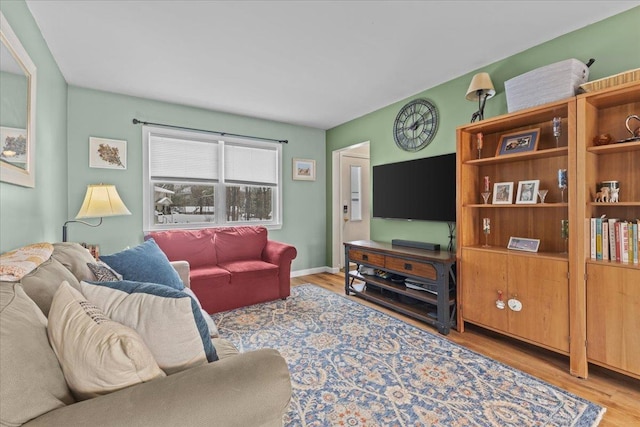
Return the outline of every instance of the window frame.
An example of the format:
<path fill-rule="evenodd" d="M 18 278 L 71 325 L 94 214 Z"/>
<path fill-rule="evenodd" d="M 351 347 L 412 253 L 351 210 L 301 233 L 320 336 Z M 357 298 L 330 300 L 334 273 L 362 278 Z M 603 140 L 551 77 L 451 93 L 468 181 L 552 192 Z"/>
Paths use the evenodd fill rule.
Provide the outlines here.
<path fill-rule="evenodd" d="M 265 142 L 246 138 L 220 136 L 212 133 L 190 130 L 174 129 L 166 127 L 142 125 L 143 163 L 143 231 L 145 232 L 175 229 L 195 229 L 250 225 L 261 225 L 271 229 L 280 229 L 282 225 L 283 186 L 282 171 L 282 147 L 280 143 Z M 217 143 L 217 150 L 219 179 L 213 184 L 215 191 L 215 198 L 214 205 L 217 212 L 224 212 L 221 216 L 216 213 L 214 222 L 188 224 L 178 223 L 156 224 L 154 220 L 155 207 L 154 190 L 155 182 L 150 175 L 151 143 L 153 137 L 163 137 Z M 277 182 L 273 189 L 276 193 L 273 202 L 273 211 L 272 219 L 268 221 L 238 221 L 228 222 L 224 213 L 226 209 L 226 185 L 240 185 L 244 186 L 259 185 L 249 183 L 239 184 L 232 181 L 226 184 L 225 177 L 225 144 L 261 148 L 275 149 L 277 154 L 276 175 Z M 208 185 L 210 181 L 201 181 L 186 178 L 182 179 L 171 180 L 178 184 L 186 184 L 191 183 Z"/>

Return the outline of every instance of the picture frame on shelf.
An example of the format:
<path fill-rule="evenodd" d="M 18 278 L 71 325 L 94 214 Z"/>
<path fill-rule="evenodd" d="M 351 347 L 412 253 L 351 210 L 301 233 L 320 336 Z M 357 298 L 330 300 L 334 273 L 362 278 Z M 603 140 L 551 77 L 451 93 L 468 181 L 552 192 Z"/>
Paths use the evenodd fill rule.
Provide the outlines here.
<path fill-rule="evenodd" d="M 316 181 L 316 161 L 311 159 L 293 158 L 293 165 L 292 169 L 293 173 L 293 180 Z"/>
<path fill-rule="evenodd" d="M 112 169 L 127 170 L 127 140 L 118 140 L 93 137 L 89 137 L 89 164 L 90 168 L 97 168 Z"/>
<path fill-rule="evenodd" d="M 507 248 L 509 249 L 522 251 L 529 252 L 538 252 L 540 241 L 539 239 L 523 238 L 519 237 L 515 237 L 511 236 Z"/>
<path fill-rule="evenodd" d="M 494 183 L 493 190 L 493 195 L 492 204 L 512 204 L 513 196 L 513 190 L 514 182 L 498 182 Z"/>
<path fill-rule="evenodd" d="M 522 131 L 501 135 L 496 153 L 496 156 L 516 154 L 533 151 L 537 150 L 540 132 L 540 128 L 536 128 L 525 131 Z"/>
<path fill-rule="evenodd" d="M 540 186 L 540 180 L 527 180 L 523 181 L 519 181 L 517 190 L 516 199 L 516 204 L 536 204 L 537 202 L 539 186 Z"/>

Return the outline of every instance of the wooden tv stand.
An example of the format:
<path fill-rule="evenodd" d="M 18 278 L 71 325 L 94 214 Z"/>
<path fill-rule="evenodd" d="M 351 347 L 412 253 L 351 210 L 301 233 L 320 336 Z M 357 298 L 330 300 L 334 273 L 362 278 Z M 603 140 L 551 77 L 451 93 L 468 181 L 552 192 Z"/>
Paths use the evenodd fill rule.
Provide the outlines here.
<path fill-rule="evenodd" d="M 345 242 L 345 292 L 376 303 L 435 326 L 441 334 L 447 335 L 452 327 L 456 327 L 455 265 L 456 259 L 455 254 L 447 251 L 431 251 L 366 240 Z M 407 288 L 404 283 L 381 277 L 385 273 L 395 274 L 426 284 L 433 292 Z M 370 267 L 381 273 L 377 275 L 359 274 L 359 266 Z M 362 292 L 356 291 L 352 285 L 356 279 L 365 282 L 366 286 Z M 350 262 L 358 265 L 356 270 L 349 270 Z"/>

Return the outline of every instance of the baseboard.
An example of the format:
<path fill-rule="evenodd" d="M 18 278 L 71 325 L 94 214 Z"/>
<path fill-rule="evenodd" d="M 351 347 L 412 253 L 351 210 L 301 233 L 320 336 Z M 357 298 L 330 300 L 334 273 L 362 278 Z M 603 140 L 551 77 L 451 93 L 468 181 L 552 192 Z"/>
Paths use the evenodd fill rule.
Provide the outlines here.
<path fill-rule="evenodd" d="M 335 274 L 339 272 L 339 269 L 326 266 L 322 266 L 324 267 L 320 267 L 309 269 L 293 271 L 291 272 L 290 277 L 297 277 L 301 276 L 308 275 L 323 273 L 331 273 Z"/>

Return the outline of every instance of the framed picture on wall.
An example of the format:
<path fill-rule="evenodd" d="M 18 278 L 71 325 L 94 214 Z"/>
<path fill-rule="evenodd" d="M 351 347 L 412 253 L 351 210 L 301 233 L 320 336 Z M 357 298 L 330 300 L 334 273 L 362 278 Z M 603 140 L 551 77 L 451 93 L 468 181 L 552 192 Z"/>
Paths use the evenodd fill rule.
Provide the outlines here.
<path fill-rule="evenodd" d="M 127 141 L 101 138 L 95 137 L 89 137 L 89 167 L 94 168 L 118 169 L 125 170 L 127 167 Z"/>
<path fill-rule="evenodd" d="M 297 180 L 316 181 L 316 164 L 315 160 L 294 158 L 293 161 L 293 179 Z"/>

